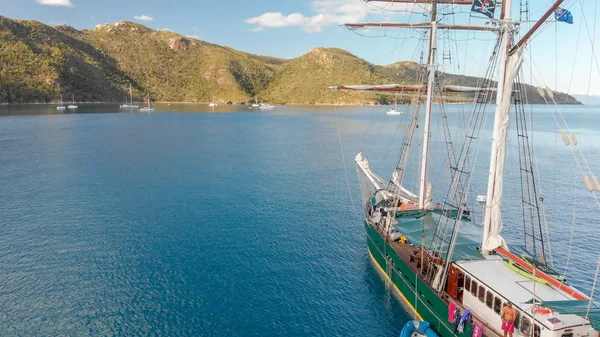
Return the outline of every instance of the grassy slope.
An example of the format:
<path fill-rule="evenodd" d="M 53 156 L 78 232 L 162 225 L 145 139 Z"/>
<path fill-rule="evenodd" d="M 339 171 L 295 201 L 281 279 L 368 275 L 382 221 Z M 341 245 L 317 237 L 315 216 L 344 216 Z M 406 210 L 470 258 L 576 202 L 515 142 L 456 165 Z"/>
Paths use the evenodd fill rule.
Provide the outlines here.
<path fill-rule="evenodd" d="M 257 94 L 259 100 L 280 104 L 317 104 L 321 103 L 360 104 L 391 101 L 391 96 L 365 93 L 332 91 L 327 86 L 343 84 L 382 84 L 389 83 L 416 84 L 420 66 L 411 62 L 400 62 L 387 66 L 376 66 L 341 49 L 317 48 L 302 56 L 291 60 L 255 55 L 185 37 L 169 31 L 156 31 L 139 24 L 126 21 L 99 26 L 92 30 L 79 31 L 67 26 L 51 27 L 35 21 L 12 20 L 0 16 L 0 102 L 45 102 L 58 100 L 62 92 L 68 101 L 73 93 L 77 101 L 123 101 L 128 94 L 128 85 L 132 83 L 135 99 L 143 99 L 146 92 L 150 92 L 154 100 L 195 102 L 212 100 L 240 102 L 249 101 Z M 441 83 L 475 86 L 478 78 L 439 73 Z M 531 103 L 544 102 L 534 87 L 527 86 L 527 93 Z M 555 93 L 558 102 L 577 103 L 571 96 Z M 464 94 L 453 94 L 454 98 L 463 100 L 469 98 Z"/>

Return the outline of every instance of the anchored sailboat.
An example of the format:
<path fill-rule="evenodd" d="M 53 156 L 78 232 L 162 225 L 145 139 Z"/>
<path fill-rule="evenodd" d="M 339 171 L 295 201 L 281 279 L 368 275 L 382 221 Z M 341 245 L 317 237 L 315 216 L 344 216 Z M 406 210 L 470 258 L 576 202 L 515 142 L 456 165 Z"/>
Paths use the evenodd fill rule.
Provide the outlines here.
<path fill-rule="evenodd" d="M 145 107 L 140 108 L 139 112 L 149 112 L 154 111 L 154 109 L 151 104 L 151 100 L 149 92 L 147 95 L 147 106 Z"/>
<path fill-rule="evenodd" d="M 371 0 L 372 2 L 417 3 L 429 4 L 429 23 L 361 23 L 345 24 L 352 29 L 371 27 L 398 27 L 426 30 L 429 36 L 427 63 L 420 66 L 417 85 L 388 84 L 384 85 L 346 85 L 329 87 L 333 89 L 384 93 L 397 92 L 412 93 L 415 103 L 396 167 L 389 182 L 374 173 L 361 152 L 355 158 L 360 187 L 369 255 L 380 270 L 414 310 L 415 316 L 429 322 L 438 335 L 444 337 L 480 335 L 503 336 L 501 311 L 506 303 L 512 303 L 517 312 L 514 327 L 516 337 L 552 337 L 597 336 L 600 325 L 600 309 L 593 304 L 592 298 L 572 287 L 547 264 L 547 257 L 551 255 L 542 233 L 539 192 L 536 188 L 524 104 L 527 100 L 520 76 L 523 53 L 529 39 L 561 4 L 562 0 L 556 1 L 531 29 L 519 39 L 520 22 L 511 18 L 512 0 L 503 0 L 500 20 L 492 20 L 485 26 L 446 24 L 438 17 L 438 5 L 473 5 L 473 9 L 490 18 L 494 17 L 495 1 L 441 0 Z M 441 85 L 436 77 L 438 29 L 494 32 L 499 36 L 484 80 L 476 87 Z M 451 175 L 448 190 L 443 201 L 434 206 L 429 171 L 432 110 L 435 94 L 443 104 L 443 92 L 467 92 L 475 94 L 474 104 L 464 130 L 464 140 L 456 157 L 442 103 L 439 110 L 444 124 L 444 135 Z M 486 111 L 491 105 L 495 107 L 487 193 L 476 198 L 484 207 L 483 226 L 478 226 L 465 217 L 473 173 L 472 158 L 480 138 Z M 518 134 L 520 175 L 522 191 L 522 208 L 502 207 L 504 166 L 512 100 Z M 523 218 L 526 249 L 532 256 L 527 258 L 511 252 L 502 235 L 502 212 L 518 212 L 517 218 Z M 419 123 L 422 127 L 420 165 L 416 192 L 406 187 L 404 179 L 415 134 Z M 458 329 L 452 319 L 458 311 L 463 314 L 467 309 L 474 320 Z M 425 106 L 424 117 L 420 110 L 421 100 Z M 586 174 L 586 184 L 594 188 Z"/>
<path fill-rule="evenodd" d="M 130 83 L 129 88 L 130 100 L 124 104 L 120 105 L 120 108 L 138 108 L 139 106 L 140 105 L 135 105 L 133 104 L 132 93 L 132 87 Z"/>
<path fill-rule="evenodd" d="M 275 109 L 275 106 L 269 104 L 265 104 L 261 103 L 258 108 L 261 110 L 271 110 Z"/>
<path fill-rule="evenodd" d="M 63 104 L 63 97 L 61 93 L 61 96 L 60 105 L 55 108 L 58 110 L 65 110 L 66 108 Z"/>
<path fill-rule="evenodd" d="M 210 102 L 209 107 L 215 107 L 219 105 L 215 102 L 214 97 L 213 95 L 211 103 Z"/>
<path fill-rule="evenodd" d="M 395 92 L 394 95 L 394 107 L 389 109 L 386 113 L 388 115 L 401 115 L 403 112 L 399 110 L 398 111 L 397 100 L 397 92 Z"/>
<path fill-rule="evenodd" d="M 78 107 L 78 106 L 74 104 L 74 95 L 72 95 L 72 103 L 66 107 L 69 109 L 77 109 Z"/>

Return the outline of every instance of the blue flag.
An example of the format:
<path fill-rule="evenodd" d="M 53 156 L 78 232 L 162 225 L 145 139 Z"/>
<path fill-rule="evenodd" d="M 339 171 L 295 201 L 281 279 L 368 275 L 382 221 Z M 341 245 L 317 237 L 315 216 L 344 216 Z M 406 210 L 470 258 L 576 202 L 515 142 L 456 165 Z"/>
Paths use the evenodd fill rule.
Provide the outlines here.
<path fill-rule="evenodd" d="M 565 22 L 569 24 L 573 24 L 573 18 L 571 12 L 565 9 L 563 9 L 559 7 L 554 12 L 556 21 L 563 22 Z"/>

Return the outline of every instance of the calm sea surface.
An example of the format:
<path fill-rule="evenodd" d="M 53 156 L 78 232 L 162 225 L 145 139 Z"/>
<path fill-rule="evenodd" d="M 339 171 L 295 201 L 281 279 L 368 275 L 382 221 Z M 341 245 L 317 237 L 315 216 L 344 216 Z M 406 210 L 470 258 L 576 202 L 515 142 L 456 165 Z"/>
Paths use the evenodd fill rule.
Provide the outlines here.
<path fill-rule="evenodd" d="M 140 336 L 396 336 L 410 315 L 403 304 L 390 294 L 368 258 L 361 216 L 354 211 L 361 209 L 353 158 L 360 149 L 370 158 L 374 170 L 389 178 L 400 149 L 408 116 L 385 117 L 386 107 L 281 107 L 269 112 L 250 111 L 247 107 L 219 106 L 213 111 L 205 105 L 158 105 L 155 113 L 120 112 L 115 105 L 82 105 L 77 114 L 58 114 L 54 106 L 0 106 L 0 335 L 31 336 Z M 535 106 L 533 110 L 535 151 L 557 268 L 562 272 L 568 258 L 571 226 L 575 226 L 568 278 L 589 293 L 596 263 L 600 217 L 596 203 L 587 190 L 569 149 L 557 135 L 551 107 Z M 559 108 L 579 139 L 580 147 L 593 171 L 600 174 L 600 107 L 569 106 Z M 510 244 L 522 246 L 522 232 L 516 139 L 512 136 L 508 155 L 505 206 L 513 211 L 505 216 L 504 228 Z M 447 183 L 447 160 L 441 123 L 433 123 L 431 178 L 437 198 L 443 197 Z M 491 123 L 491 116 L 483 133 L 471 198 L 485 193 Z M 448 107 L 454 137 L 458 134 L 466 108 L 458 105 Z M 417 168 L 413 163 L 406 176 L 409 185 Z"/>

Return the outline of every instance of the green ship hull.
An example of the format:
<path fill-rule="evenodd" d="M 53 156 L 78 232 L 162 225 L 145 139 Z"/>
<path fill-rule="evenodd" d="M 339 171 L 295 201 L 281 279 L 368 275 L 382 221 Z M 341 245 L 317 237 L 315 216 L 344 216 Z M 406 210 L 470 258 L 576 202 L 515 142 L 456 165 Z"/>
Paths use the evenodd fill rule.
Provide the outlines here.
<path fill-rule="evenodd" d="M 432 328 L 437 332 L 440 337 L 471 337 L 473 328 L 471 324 L 466 324 L 462 333 L 458 332 L 454 333 L 454 325 L 448 321 L 448 304 L 441 299 L 421 278 L 417 278 L 416 274 L 382 237 L 379 232 L 365 221 L 364 223 L 368 239 L 368 249 L 373 260 L 382 273 L 394 284 L 403 300 L 410 306 L 413 311 L 412 316 L 416 312 L 422 320 L 429 322 Z M 389 273 L 386 273 L 386 256 L 393 261 L 393 267 L 387 268 Z M 418 301 L 416 294 L 418 292 Z"/>

